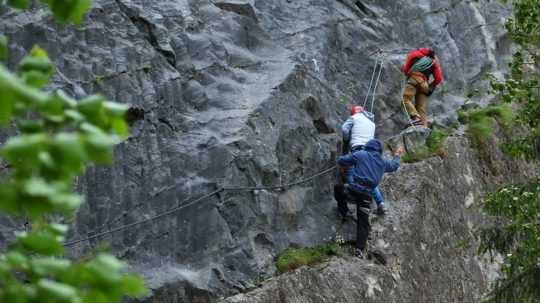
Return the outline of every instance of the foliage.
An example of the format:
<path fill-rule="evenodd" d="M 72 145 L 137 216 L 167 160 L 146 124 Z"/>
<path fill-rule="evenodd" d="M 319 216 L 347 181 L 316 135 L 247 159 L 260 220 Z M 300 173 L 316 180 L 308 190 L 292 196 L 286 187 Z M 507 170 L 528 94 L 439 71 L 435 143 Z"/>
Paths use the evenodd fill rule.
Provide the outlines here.
<path fill-rule="evenodd" d="M 442 158 L 446 157 L 447 153 L 445 146 L 446 141 L 448 136 L 448 132 L 438 128 L 434 128 L 431 132 L 430 136 L 426 140 L 426 145 L 419 148 L 413 153 L 408 153 L 402 157 L 402 161 L 406 163 L 412 163 L 420 161 L 434 156 L 438 156 Z"/>
<path fill-rule="evenodd" d="M 540 177 L 529 183 L 519 186 L 507 186 L 487 196 L 484 202 L 484 208 L 489 215 L 501 217 L 495 227 L 483 228 L 480 232 L 481 245 L 478 253 L 500 253 L 506 256 L 502 268 L 504 278 L 498 281 L 494 290 L 486 298 L 486 302 L 537 302 L 540 297 L 540 197 Z"/>
<path fill-rule="evenodd" d="M 109 254 L 100 253 L 84 261 L 73 261 L 63 256 L 64 242 L 69 226 L 59 223 L 62 215 L 71 217 L 83 199 L 71 189 L 74 178 L 84 172 L 87 165 L 94 163 L 112 163 L 112 146 L 128 134 L 128 128 L 124 118 L 127 108 L 123 105 L 107 101 L 101 96 L 95 95 L 76 101 L 61 91 L 49 92 L 42 90 L 54 73 L 54 68 L 45 51 L 35 46 L 28 56 L 21 61 L 15 74 L 0 63 L 0 123 L 5 126 L 16 125 L 20 135 L 10 138 L 0 149 L 0 154 L 9 167 L 0 181 L 0 209 L 20 218 L 29 218 L 31 229 L 18 234 L 5 253 L 0 255 L 0 302 L 66 302 L 75 303 L 106 302 L 121 302 L 123 295 L 138 296 L 144 294 L 145 289 L 141 279 L 134 275 L 125 273 L 126 265 Z M 57 1 L 45 1 L 61 21 L 79 21 L 90 2 L 85 0 Z M 28 0 L 11 0 L 7 3 L 21 9 L 28 6 Z M 5 38 L 0 35 L 0 58 L 7 54 Z"/>
<path fill-rule="evenodd" d="M 529 159 L 540 160 L 537 146 L 540 141 L 540 75 L 537 71 L 539 66 L 540 54 L 538 47 L 540 43 L 540 2 L 535 0 L 515 0 L 511 2 L 513 7 L 513 16 L 506 22 L 506 27 L 510 36 L 521 48 L 514 55 L 510 65 L 511 71 L 510 77 L 504 81 L 498 81 L 492 76 L 492 93 L 498 94 L 504 102 L 511 102 L 519 104 L 520 109 L 516 116 L 516 121 L 526 126 L 529 130 L 525 135 L 515 137 L 512 145 L 509 149 L 511 154 L 517 156 L 523 156 Z"/>
<path fill-rule="evenodd" d="M 90 8 L 91 4 L 91 0 L 39 0 L 43 3 L 48 5 L 57 20 L 63 22 L 72 22 L 78 25 L 82 20 L 84 13 Z M 28 9 L 30 5 L 31 1 L 29 0 L 0 0 L 0 6 L 6 4 L 19 9 Z"/>
<path fill-rule="evenodd" d="M 493 172 L 496 172 L 496 166 L 495 166 L 491 156 L 492 153 L 489 141 L 496 123 L 508 132 L 514 125 L 515 116 L 510 105 L 508 104 L 504 104 L 500 105 L 491 105 L 484 108 L 474 109 L 467 111 L 458 111 L 458 121 L 467 125 L 467 132 L 468 136 L 471 140 L 472 144 L 478 151 L 480 159 L 484 160 L 485 162 Z M 502 147 L 503 150 L 510 151 L 514 144 L 507 142 Z"/>
<path fill-rule="evenodd" d="M 500 125 L 504 127 L 510 127 L 514 119 L 514 114 L 510 105 L 506 104 L 501 105 L 492 105 L 484 108 L 467 111 L 458 111 L 458 120 L 462 123 L 467 124 L 468 128 L 467 129 L 469 136 L 476 144 L 478 146 L 486 143 L 486 141 L 491 135 L 496 122 L 499 122 Z"/>
<path fill-rule="evenodd" d="M 481 242 L 480 253 L 488 252 L 504 254 L 503 275 L 497 282 L 492 292 L 486 296 L 486 302 L 540 302 L 540 233 L 539 229 L 540 207 L 540 180 L 536 179 L 529 184 L 522 186 L 510 186 L 490 195 L 485 199 L 484 208 L 489 214 L 501 217 L 501 222 L 494 227 L 482 229 L 480 236 Z M 511 38 L 519 47 L 510 65 L 511 73 L 505 81 L 499 81 L 492 77 L 492 92 L 500 96 L 503 102 L 516 104 L 519 109 L 514 118 L 515 123 L 525 126 L 524 134 L 512 133 L 512 143 L 505 145 L 506 151 L 512 155 L 538 161 L 540 157 L 537 151 L 540 134 L 540 98 L 539 90 L 540 75 L 537 71 L 539 66 L 540 55 L 538 51 L 540 43 L 540 2 L 536 0 L 512 0 L 513 16 L 507 20 L 506 27 Z M 476 123 L 476 137 L 486 134 L 490 121 L 485 119 Z"/>
<path fill-rule="evenodd" d="M 277 257 L 276 264 L 277 269 L 281 272 L 291 271 L 302 266 L 315 264 L 323 261 L 329 257 L 337 254 L 338 250 L 338 244 L 334 242 L 330 243 L 324 244 L 318 246 L 307 248 L 288 248 Z"/>

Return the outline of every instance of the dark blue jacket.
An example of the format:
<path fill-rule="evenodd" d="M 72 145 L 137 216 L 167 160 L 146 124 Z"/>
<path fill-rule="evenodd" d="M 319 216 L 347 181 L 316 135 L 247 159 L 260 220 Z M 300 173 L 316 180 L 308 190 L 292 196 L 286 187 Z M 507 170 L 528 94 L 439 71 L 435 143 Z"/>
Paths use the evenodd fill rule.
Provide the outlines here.
<path fill-rule="evenodd" d="M 396 156 L 393 160 L 385 160 L 382 156 L 382 143 L 376 139 L 372 139 L 366 143 L 363 150 L 358 151 L 339 157 L 338 162 L 339 166 L 352 167 L 354 182 L 351 186 L 353 190 L 370 193 L 373 188 L 377 187 L 381 180 L 384 173 L 396 171 L 400 165 L 400 157 Z"/>

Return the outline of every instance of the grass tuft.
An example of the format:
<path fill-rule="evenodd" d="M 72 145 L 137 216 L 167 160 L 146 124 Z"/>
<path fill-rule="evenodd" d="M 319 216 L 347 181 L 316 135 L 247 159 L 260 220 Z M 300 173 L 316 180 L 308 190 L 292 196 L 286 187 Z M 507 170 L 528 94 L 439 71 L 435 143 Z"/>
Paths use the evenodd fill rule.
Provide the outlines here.
<path fill-rule="evenodd" d="M 318 246 L 305 248 L 288 248 L 279 255 L 276 260 L 276 266 L 280 273 L 287 272 L 306 265 L 311 265 L 319 263 L 327 259 L 331 256 L 337 255 L 339 245 L 336 243 L 326 243 Z"/>
<path fill-rule="evenodd" d="M 420 161 L 434 156 L 438 156 L 444 159 L 448 154 L 445 147 L 446 140 L 448 136 L 447 132 L 441 129 L 436 128 L 432 130 L 430 136 L 426 140 L 426 146 L 418 149 L 413 153 L 408 153 L 402 157 L 402 161 L 406 163 L 412 163 Z"/>
<path fill-rule="evenodd" d="M 498 123 L 505 133 L 510 133 L 511 128 L 514 123 L 515 116 L 510 105 L 508 104 L 503 104 L 501 105 L 492 105 L 484 108 L 458 112 L 458 120 L 462 123 L 467 125 L 467 132 L 472 144 L 479 152 L 480 157 L 492 166 L 490 158 L 490 149 L 488 141 L 492 134 L 495 124 Z"/>
<path fill-rule="evenodd" d="M 487 139 L 491 136 L 495 123 L 498 122 L 503 128 L 507 128 L 511 126 L 515 116 L 510 105 L 508 104 L 499 105 L 497 106 L 493 105 L 484 108 L 467 111 L 458 111 L 458 120 L 462 123 L 468 125 L 468 134 L 476 143 L 480 144 L 485 143 Z"/>

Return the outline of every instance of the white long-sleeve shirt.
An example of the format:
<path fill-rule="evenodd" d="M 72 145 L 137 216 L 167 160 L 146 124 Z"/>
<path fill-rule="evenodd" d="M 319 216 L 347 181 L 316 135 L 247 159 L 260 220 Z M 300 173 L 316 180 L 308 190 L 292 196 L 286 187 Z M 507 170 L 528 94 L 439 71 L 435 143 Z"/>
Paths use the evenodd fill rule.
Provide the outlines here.
<path fill-rule="evenodd" d="M 364 145 L 370 140 L 374 138 L 375 130 L 375 125 L 373 121 L 368 117 L 369 114 L 364 111 L 351 116 L 346 120 L 342 126 L 342 136 L 345 141 L 350 141 L 350 147 L 353 148 L 357 146 Z"/>

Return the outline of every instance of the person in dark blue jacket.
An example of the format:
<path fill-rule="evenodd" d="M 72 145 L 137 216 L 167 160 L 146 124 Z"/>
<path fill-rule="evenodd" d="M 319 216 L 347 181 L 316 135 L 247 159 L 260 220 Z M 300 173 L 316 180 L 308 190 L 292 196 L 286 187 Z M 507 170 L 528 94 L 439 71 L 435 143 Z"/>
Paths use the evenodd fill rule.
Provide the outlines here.
<path fill-rule="evenodd" d="M 383 147 L 381 142 L 375 138 L 366 143 L 363 150 L 355 151 L 346 155 L 339 157 L 338 164 L 344 167 L 352 167 L 353 183 L 348 184 L 347 189 L 347 196 L 349 201 L 357 204 L 357 230 L 356 253 L 359 257 L 363 257 L 370 227 L 369 222 L 369 215 L 373 189 L 379 185 L 384 173 L 396 171 L 400 165 L 400 156 L 404 154 L 403 148 L 399 148 L 396 152 L 394 159 L 388 161 L 382 157 L 382 153 Z"/>

